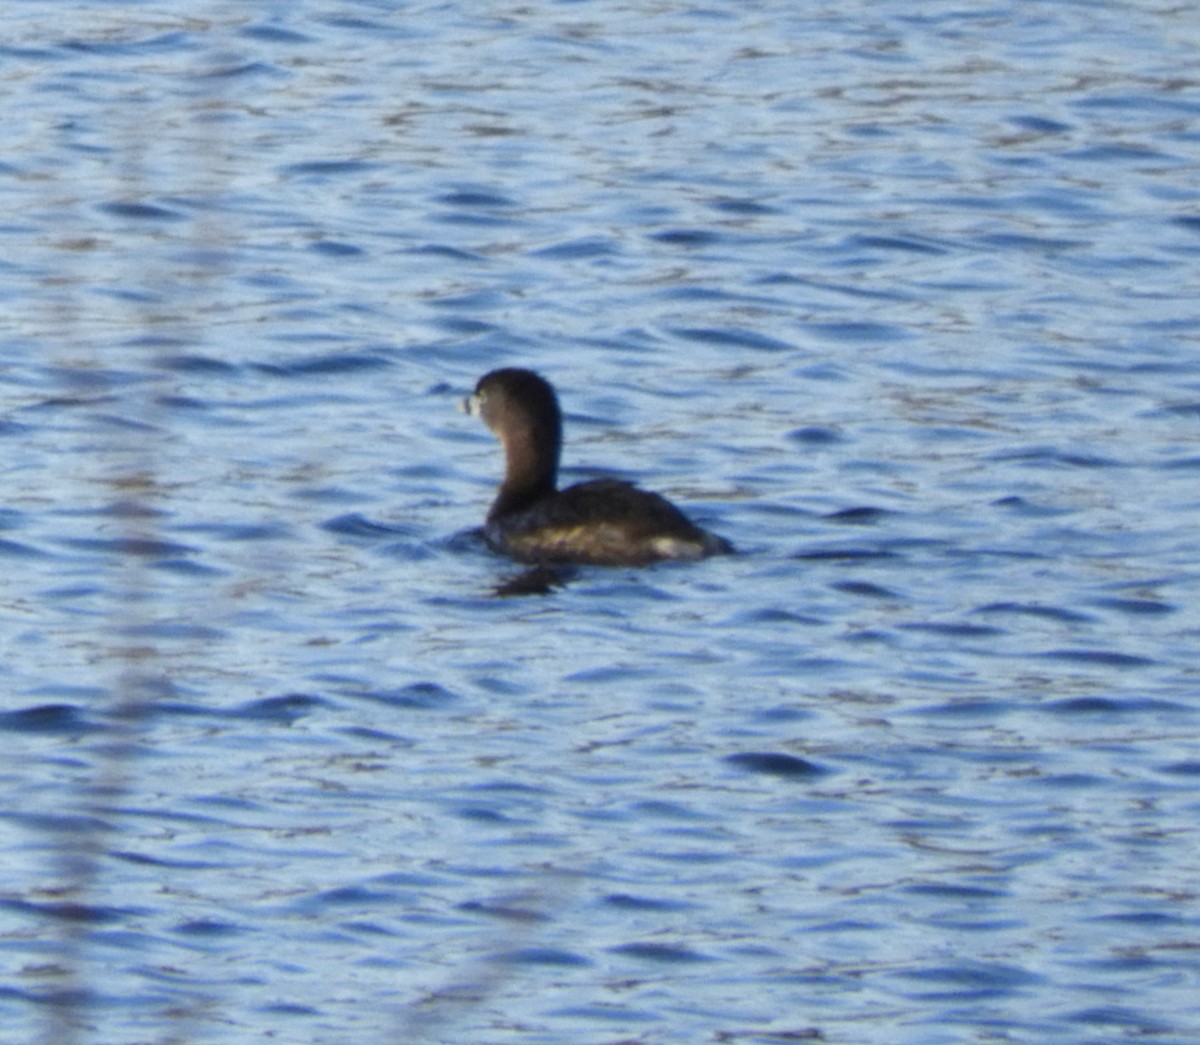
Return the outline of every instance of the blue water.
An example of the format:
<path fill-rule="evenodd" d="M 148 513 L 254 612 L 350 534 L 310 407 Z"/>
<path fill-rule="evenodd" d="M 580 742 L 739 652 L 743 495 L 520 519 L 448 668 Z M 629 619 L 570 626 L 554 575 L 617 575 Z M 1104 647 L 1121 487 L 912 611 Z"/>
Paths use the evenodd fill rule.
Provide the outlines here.
<path fill-rule="evenodd" d="M 1200 1036 L 1200 530 L 1200 95 L 1194 75 L 1200 18 L 1180 5 L 716 2 L 467 4 L 7 4 L 0 18 L 5 150 L 0 155 L 0 561 L 0 734 L 0 1042 L 828 1042 L 832 1044 L 1196 1042 Z M 567 415 L 566 479 L 616 472 L 665 493 L 740 548 L 739 556 L 643 570 L 589 570 L 549 597 L 491 598 L 515 568 L 461 535 L 482 520 L 502 466 L 498 446 L 455 402 L 494 365 L 536 366 L 559 386 Z"/>

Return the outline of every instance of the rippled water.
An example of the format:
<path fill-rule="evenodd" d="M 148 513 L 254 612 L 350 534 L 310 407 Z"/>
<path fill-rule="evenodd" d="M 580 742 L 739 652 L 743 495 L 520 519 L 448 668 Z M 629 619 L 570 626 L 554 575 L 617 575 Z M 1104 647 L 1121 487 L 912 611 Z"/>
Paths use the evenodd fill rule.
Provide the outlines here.
<path fill-rule="evenodd" d="M 1060 2 L 1031 5 L 546 2 L 522 5 L 342 3 L 61 5 L 14 1 L 0 15 L 6 149 L 0 160 L 0 446 L 4 453 L 0 845 L 0 1039 L 4 1042 L 847 1042 L 1195 1042 L 1200 1032 L 1198 589 L 1200 146 L 1199 21 L 1186 7 Z M 589 570 L 548 598 L 490 598 L 515 569 L 461 536 L 482 519 L 501 466 L 498 448 L 454 403 L 493 365 L 534 365 L 559 385 L 567 413 L 567 479 L 615 471 L 668 494 L 742 550 L 728 559 L 634 571 Z"/>

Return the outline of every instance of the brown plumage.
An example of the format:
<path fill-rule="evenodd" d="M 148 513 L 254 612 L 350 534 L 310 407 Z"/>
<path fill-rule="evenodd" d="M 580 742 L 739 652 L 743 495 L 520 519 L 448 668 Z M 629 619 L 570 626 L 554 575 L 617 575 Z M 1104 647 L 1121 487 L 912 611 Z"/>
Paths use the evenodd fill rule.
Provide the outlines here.
<path fill-rule="evenodd" d="M 463 405 L 468 412 L 480 416 L 502 443 L 506 459 L 505 477 L 489 511 L 483 532 L 487 541 L 496 550 L 525 563 L 639 566 L 667 559 L 693 560 L 734 550 L 728 541 L 693 524 L 683 513 L 663 497 L 616 479 L 592 480 L 557 491 L 557 478 L 562 438 L 561 414 L 553 387 L 536 373 L 525 369 L 504 368 L 485 374 Z"/>

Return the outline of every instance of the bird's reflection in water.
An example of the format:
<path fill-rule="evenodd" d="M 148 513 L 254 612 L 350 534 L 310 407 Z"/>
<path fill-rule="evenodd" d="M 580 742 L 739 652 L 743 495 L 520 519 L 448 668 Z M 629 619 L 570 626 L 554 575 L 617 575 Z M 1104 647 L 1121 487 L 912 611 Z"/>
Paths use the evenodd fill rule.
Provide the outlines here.
<path fill-rule="evenodd" d="M 576 576 L 578 570 L 570 566 L 534 565 L 493 588 L 491 593 L 493 597 L 502 598 L 550 594 L 557 589 L 564 587 Z"/>

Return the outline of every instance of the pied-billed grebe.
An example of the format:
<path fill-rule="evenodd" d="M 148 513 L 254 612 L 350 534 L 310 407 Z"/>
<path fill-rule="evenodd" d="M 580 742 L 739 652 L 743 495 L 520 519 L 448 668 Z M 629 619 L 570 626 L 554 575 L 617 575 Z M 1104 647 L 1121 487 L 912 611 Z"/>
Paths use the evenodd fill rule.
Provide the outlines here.
<path fill-rule="evenodd" d="M 557 481 L 562 435 L 561 415 L 555 391 L 545 379 L 528 369 L 502 368 L 486 374 L 463 404 L 465 412 L 481 417 L 502 444 L 506 458 L 506 474 L 487 516 L 483 533 L 490 547 L 524 563 L 635 566 L 670 559 L 694 560 L 734 550 L 728 541 L 695 525 L 665 498 L 618 479 L 601 479 L 584 482 L 559 491 Z"/>

